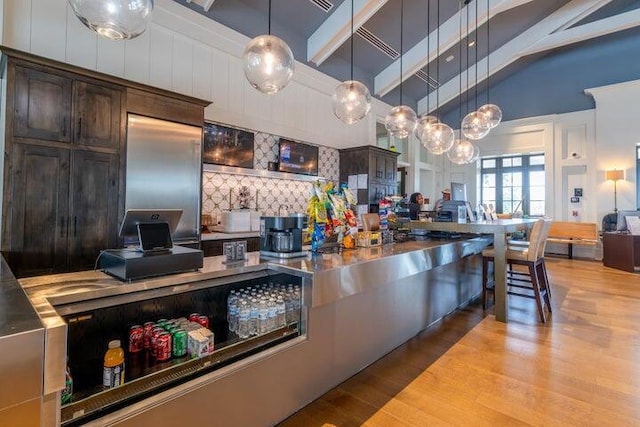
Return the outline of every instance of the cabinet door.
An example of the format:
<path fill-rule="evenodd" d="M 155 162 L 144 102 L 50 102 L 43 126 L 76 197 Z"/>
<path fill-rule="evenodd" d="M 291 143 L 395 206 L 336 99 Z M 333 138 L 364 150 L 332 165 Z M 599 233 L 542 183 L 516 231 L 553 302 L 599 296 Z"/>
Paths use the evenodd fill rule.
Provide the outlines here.
<path fill-rule="evenodd" d="M 7 219 L 4 224 L 5 229 L 3 247 L 8 256 L 9 265 L 16 276 L 21 277 L 64 271 L 67 264 L 67 244 L 69 200 L 69 150 L 64 149 L 14 143 L 12 147 L 11 171 L 8 175 L 10 190 L 6 204 Z"/>
<path fill-rule="evenodd" d="M 70 127 L 71 113 L 72 81 L 68 78 L 39 71 L 34 69 L 16 66 L 14 110 L 14 136 L 28 138 L 64 142 L 71 142 L 71 137 Z"/>
<path fill-rule="evenodd" d="M 81 81 L 75 81 L 74 104 L 75 110 L 74 119 L 76 144 L 95 147 L 119 149 L 120 133 L 122 94 L 121 90 Z"/>
<path fill-rule="evenodd" d="M 395 155 L 391 156 L 385 156 L 385 177 L 388 182 L 391 185 L 395 184 L 396 180 L 397 172 L 397 159 Z"/>
<path fill-rule="evenodd" d="M 117 217 L 118 195 L 118 155 L 80 150 L 75 150 L 73 154 L 72 162 L 71 199 L 71 213 L 69 221 L 69 257 L 71 270 L 76 271 L 93 268 L 97 257 L 101 250 L 117 247 L 118 229 Z"/>

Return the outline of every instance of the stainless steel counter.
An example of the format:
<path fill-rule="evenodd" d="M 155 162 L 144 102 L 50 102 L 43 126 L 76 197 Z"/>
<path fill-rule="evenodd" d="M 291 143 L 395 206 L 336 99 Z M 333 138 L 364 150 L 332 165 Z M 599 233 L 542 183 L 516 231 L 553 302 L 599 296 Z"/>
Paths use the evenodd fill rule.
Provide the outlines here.
<path fill-rule="evenodd" d="M 224 264 L 224 257 L 206 257 L 202 270 L 125 283 L 98 271 L 91 271 L 25 278 L 19 281 L 29 300 L 32 314 L 34 308 L 46 328 L 45 355 L 40 355 L 39 364 L 45 359 L 42 418 L 50 421 L 44 425 L 56 425 L 60 410 L 59 391 L 63 386 L 66 345 L 66 326 L 54 306 L 85 305 L 90 300 L 106 297 L 126 298 L 127 294 L 160 290 L 173 287 L 177 293 L 205 281 L 227 283 L 232 276 L 247 276 L 263 274 L 267 270 L 290 273 L 311 280 L 311 295 L 309 303 L 309 336 L 303 345 L 285 351 L 288 355 L 267 358 L 283 370 L 298 359 L 297 353 L 302 352 L 310 363 L 302 369 L 304 376 L 290 380 L 292 388 L 308 387 L 306 391 L 293 401 L 280 402 L 275 395 L 272 413 L 258 424 L 270 424 L 281 419 L 322 392 L 356 372 L 363 364 L 370 363 L 426 326 L 477 295 L 479 290 L 476 255 L 492 241 L 491 236 L 474 235 L 448 241 L 427 239 L 377 247 L 353 249 L 333 254 L 313 254 L 297 259 L 261 259 L 258 252 L 248 253 L 245 262 Z M 256 355 L 252 363 L 240 363 L 242 369 L 233 378 L 246 378 L 239 383 L 231 385 L 235 393 L 247 395 L 246 385 L 270 376 L 254 363 L 261 358 Z M 152 402 L 136 404 L 139 420 L 146 422 L 149 409 L 153 407 L 153 418 L 171 408 L 158 408 L 159 397 Z M 384 312 L 399 303 L 400 298 L 404 305 L 388 319 L 390 323 L 383 327 L 377 323 L 384 320 L 369 308 L 373 302 Z M 317 378 L 326 362 L 319 348 L 333 349 L 337 339 L 344 350 L 330 355 L 334 362 L 330 363 L 322 379 Z M 341 324 L 357 322 L 358 315 L 370 326 L 360 328 L 361 337 L 352 338 Z M 180 400 L 180 406 L 189 405 L 194 399 L 177 397 L 188 392 L 184 389 L 163 392 L 162 401 Z M 213 390 L 224 386 L 217 375 L 199 380 Z M 225 380 L 225 391 L 220 396 L 220 411 L 224 410 L 231 396 L 229 380 Z M 119 421 L 131 418 L 126 409 L 111 418 Z M 247 426 L 246 414 L 234 414 L 232 418 Z M 371 325 L 377 333 L 367 332 Z M 416 300 L 416 291 L 422 296 Z M 310 388 L 309 381 L 317 384 Z"/>

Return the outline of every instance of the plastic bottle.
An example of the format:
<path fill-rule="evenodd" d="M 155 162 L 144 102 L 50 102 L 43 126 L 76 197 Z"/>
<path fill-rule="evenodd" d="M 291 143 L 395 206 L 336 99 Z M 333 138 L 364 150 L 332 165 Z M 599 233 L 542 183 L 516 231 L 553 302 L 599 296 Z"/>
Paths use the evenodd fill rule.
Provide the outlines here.
<path fill-rule="evenodd" d="M 249 338 L 250 311 L 250 307 L 246 300 L 242 299 L 238 312 L 238 329 L 237 333 L 240 338 Z"/>
<path fill-rule="evenodd" d="M 229 330 L 232 332 L 237 332 L 237 323 L 238 301 L 239 300 L 238 296 L 234 290 L 232 290 L 229 297 L 227 302 L 228 310 L 227 315 L 227 319 L 229 326 Z"/>
<path fill-rule="evenodd" d="M 124 350 L 122 349 L 120 340 L 111 340 L 108 345 L 108 349 L 104 357 L 103 382 L 103 387 L 106 389 L 116 387 L 124 383 L 125 371 Z"/>
<path fill-rule="evenodd" d="M 275 298 L 271 297 L 270 297 L 267 305 L 268 309 L 267 331 L 271 331 L 275 329 L 276 327 L 276 323 L 277 309 L 276 302 Z"/>
<path fill-rule="evenodd" d="M 278 296 L 276 300 L 276 328 L 280 328 L 286 326 L 286 305 L 284 300 L 282 296 Z"/>
<path fill-rule="evenodd" d="M 254 297 L 251 299 L 250 310 L 250 320 L 249 335 L 258 335 L 258 319 L 259 303 L 258 298 Z"/>
<path fill-rule="evenodd" d="M 65 386 L 61 394 L 61 404 L 64 405 L 70 403 L 72 399 L 73 389 L 73 380 L 70 373 L 70 369 L 67 364 L 65 375 Z"/>
<path fill-rule="evenodd" d="M 260 301 L 258 311 L 258 321 L 257 328 L 258 334 L 263 334 L 268 332 L 267 325 L 268 327 L 268 308 L 266 299 L 262 298 Z"/>

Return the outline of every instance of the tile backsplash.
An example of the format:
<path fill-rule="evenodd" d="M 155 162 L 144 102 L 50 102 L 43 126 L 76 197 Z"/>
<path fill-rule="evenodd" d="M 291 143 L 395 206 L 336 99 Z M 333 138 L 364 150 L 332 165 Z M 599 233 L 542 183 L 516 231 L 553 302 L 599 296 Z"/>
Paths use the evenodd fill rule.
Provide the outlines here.
<path fill-rule="evenodd" d="M 288 213 L 305 212 L 310 195 L 311 181 L 237 174 L 203 171 L 202 213 L 212 215 L 215 220 L 222 211 L 240 208 L 240 188 L 246 186 L 249 190 L 249 209 L 256 210 L 266 216 L 278 215 L 280 206 L 286 205 Z M 254 170 L 268 170 L 268 162 L 277 162 L 278 154 L 278 136 L 256 132 L 254 148 Z M 339 153 L 337 149 L 319 146 L 319 176 L 336 183 L 339 179 Z"/>

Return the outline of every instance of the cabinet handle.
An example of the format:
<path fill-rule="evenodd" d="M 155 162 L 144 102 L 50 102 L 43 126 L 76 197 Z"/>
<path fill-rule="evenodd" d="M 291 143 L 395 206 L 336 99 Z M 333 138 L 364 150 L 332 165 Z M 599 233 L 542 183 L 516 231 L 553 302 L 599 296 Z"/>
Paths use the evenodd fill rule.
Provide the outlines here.
<path fill-rule="evenodd" d="M 64 226 L 65 220 L 64 222 L 64 217 L 61 217 L 60 220 L 60 237 L 64 237 Z"/>
<path fill-rule="evenodd" d="M 77 216 L 74 216 L 74 229 L 73 236 L 76 237 L 77 233 Z"/>

